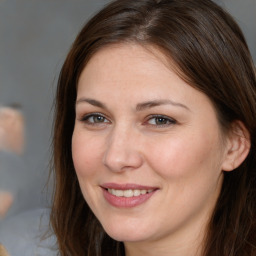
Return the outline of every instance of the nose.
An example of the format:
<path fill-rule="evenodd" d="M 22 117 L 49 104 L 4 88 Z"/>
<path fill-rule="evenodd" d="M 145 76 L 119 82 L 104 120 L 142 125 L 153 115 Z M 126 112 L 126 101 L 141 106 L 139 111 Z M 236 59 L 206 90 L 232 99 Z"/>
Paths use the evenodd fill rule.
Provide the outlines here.
<path fill-rule="evenodd" d="M 139 151 L 140 146 L 138 142 L 138 134 L 130 129 L 125 129 L 119 128 L 121 129 L 115 128 L 111 133 L 108 138 L 108 142 L 106 148 L 103 158 L 103 163 L 106 167 L 112 171 L 117 172 L 122 172 L 128 170 L 134 170 L 139 168 L 143 163 L 142 152 Z"/>

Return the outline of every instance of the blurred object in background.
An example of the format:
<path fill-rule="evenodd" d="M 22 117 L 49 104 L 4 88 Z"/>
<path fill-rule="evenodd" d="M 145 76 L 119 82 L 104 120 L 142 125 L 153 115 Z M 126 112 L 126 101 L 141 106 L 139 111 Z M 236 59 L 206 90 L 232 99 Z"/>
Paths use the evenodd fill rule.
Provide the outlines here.
<path fill-rule="evenodd" d="M 0 151 L 2 150 L 4 151 L 13 152 L 17 154 L 22 154 L 24 150 L 24 119 L 22 113 L 19 111 L 10 107 L 0 107 Z"/>
<path fill-rule="evenodd" d="M 3 245 L 0 244 L 0 256 L 9 256 L 9 255 L 3 246 Z"/>
<path fill-rule="evenodd" d="M 11 152 L 20 155 L 24 150 L 24 120 L 23 116 L 21 112 L 13 108 L 9 107 L 0 107 L 0 152 L 2 151 Z M 0 218 L 2 219 L 7 213 L 12 204 L 14 199 L 12 193 L 9 191 L 3 190 L 0 186 Z M 0 174 L 4 175 L 3 174 L 4 170 L 0 170 Z"/>
<path fill-rule="evenodd" d="M 6 214 L 11 206 L 13 202 L 13 195 L 9 192 L 5 191 L 1 191 L 0 189 L 0 219 L 5 217 Z M 1 253 L 0 255 L 1 256 Z"/>

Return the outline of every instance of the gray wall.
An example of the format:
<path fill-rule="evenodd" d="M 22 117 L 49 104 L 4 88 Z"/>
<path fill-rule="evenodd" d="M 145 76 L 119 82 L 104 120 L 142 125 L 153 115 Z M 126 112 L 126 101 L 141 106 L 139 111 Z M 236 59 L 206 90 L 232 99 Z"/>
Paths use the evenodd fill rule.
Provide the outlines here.
<path fill-rule="evenodd" d="M 222 2 L 225 8 L 233 15 L 245 34 L 247 41 L 254 59 L 254 63 L 256 63 L 256 0 L 222 0 Z"/>
<path fill-rule="evenodd" d="M 9 214 L 14 213 L 19 210 L 36 207 L 47 203 L 41 193 L 47 177 L 50 149 L 51 119 L 52 115 L 51 108 L 59 69 L 70 46 L 85 20 L 108 1 L 101 0 L 0 0 L 0 104 L 7 104 L 16 103 L 20 104 L 26 120 L 26 139 L 27 143 L 24 157 L 5 157 L 5 169 L 0 168 L 0 178 L 11 167 L 13 171 L 8 172 L 9 178 L 8 182 L 13 189 L 17 188 L 16 194 L 18 199 Z M 223 5 L 235 16 L 245 33 L 255 61 L 256 61 L 256 0 L 224 0 Z"/>

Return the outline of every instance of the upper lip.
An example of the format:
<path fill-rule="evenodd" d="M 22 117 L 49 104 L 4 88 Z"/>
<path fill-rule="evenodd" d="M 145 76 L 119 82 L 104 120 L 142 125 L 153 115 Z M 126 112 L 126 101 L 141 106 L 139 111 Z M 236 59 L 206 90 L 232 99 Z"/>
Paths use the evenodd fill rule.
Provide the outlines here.
<path fill-rule="evenodd" d="M 130 190 L 128 189 L 137 190 L 135 189 L 140 190 L 154 190 L 158 189 L 157 187 L 141 185 L 139 184 L 135 184 L 129 183 L 125 184 L 109 183 L 105 183 L 101 185 L 102 188 L 107 189 L 125 190 Z"/>

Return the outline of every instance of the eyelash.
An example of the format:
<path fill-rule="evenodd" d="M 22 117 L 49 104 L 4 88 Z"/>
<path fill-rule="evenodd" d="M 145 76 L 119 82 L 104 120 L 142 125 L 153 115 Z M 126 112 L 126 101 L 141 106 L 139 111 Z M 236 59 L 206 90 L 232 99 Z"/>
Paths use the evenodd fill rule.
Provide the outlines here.
<path fill-rule="evenodd" d="M 163 115 L 152 115 L 146 120 L 146 124 L 147 123 L 152 126 L 161 127 L 159 128 L 163 127 L 167 127 L 175 124 L 178 122 L 176 120 L 167 116 Z M 155 119 L 155 123 L 156 123 L 157 118 L 158 120 L 162 120 L 167 123 L 160 124 L 150 124 L 149 121 L 153 119 Z"/>
<path fill-rule="evenodd" d="M 164 115 L 152 115 L 147 118 L 147 120 L 142 124 L 145 125 L 149 125 L 153 127 L 159 127 L 157 128 L 166 127 L 173 125 L 177 123 L 178 122 L 174 119 Z M 81 121 L 87 124 L 92 126 L 97 125 L 103 125 L 101 124 L 111 123 L 103 114 L 99 113 L 91 113 L 82 117 L 80 120 Z M 148 121 L 156 119 L 155 120 L 155 124 L 152 124 Z M 100 122 L 95 122 L 95 119 L 94 118 L 100 118 L 99 120 Z M 160 121 L 160 123 L 162 119 L 163 123 L 164 124 L 157 124 L 157 122 Z M 93 122 L 88 120 L 91 118 L 93 118 L 94 119 Z M 101 122 L 100 119 L 104 121 Z M 158 121 L 156 120 L 158 119 Z"/>
<path fill-rule="evenodd" d="M 110 123 L 110 121 L 104 122 L 107 120 L 108 120 L 103 114 L 99 113 L 91 113 L 89 114 L 88 114 L 82 117 L 80 120 L 81 121 L 89 125 L 96 125 L 101 124 Z M 94 122 L 89 121 L 90 118 L 101 118 L 105 120 L 102 122 L 95 122 L 95 119 Z"/>

